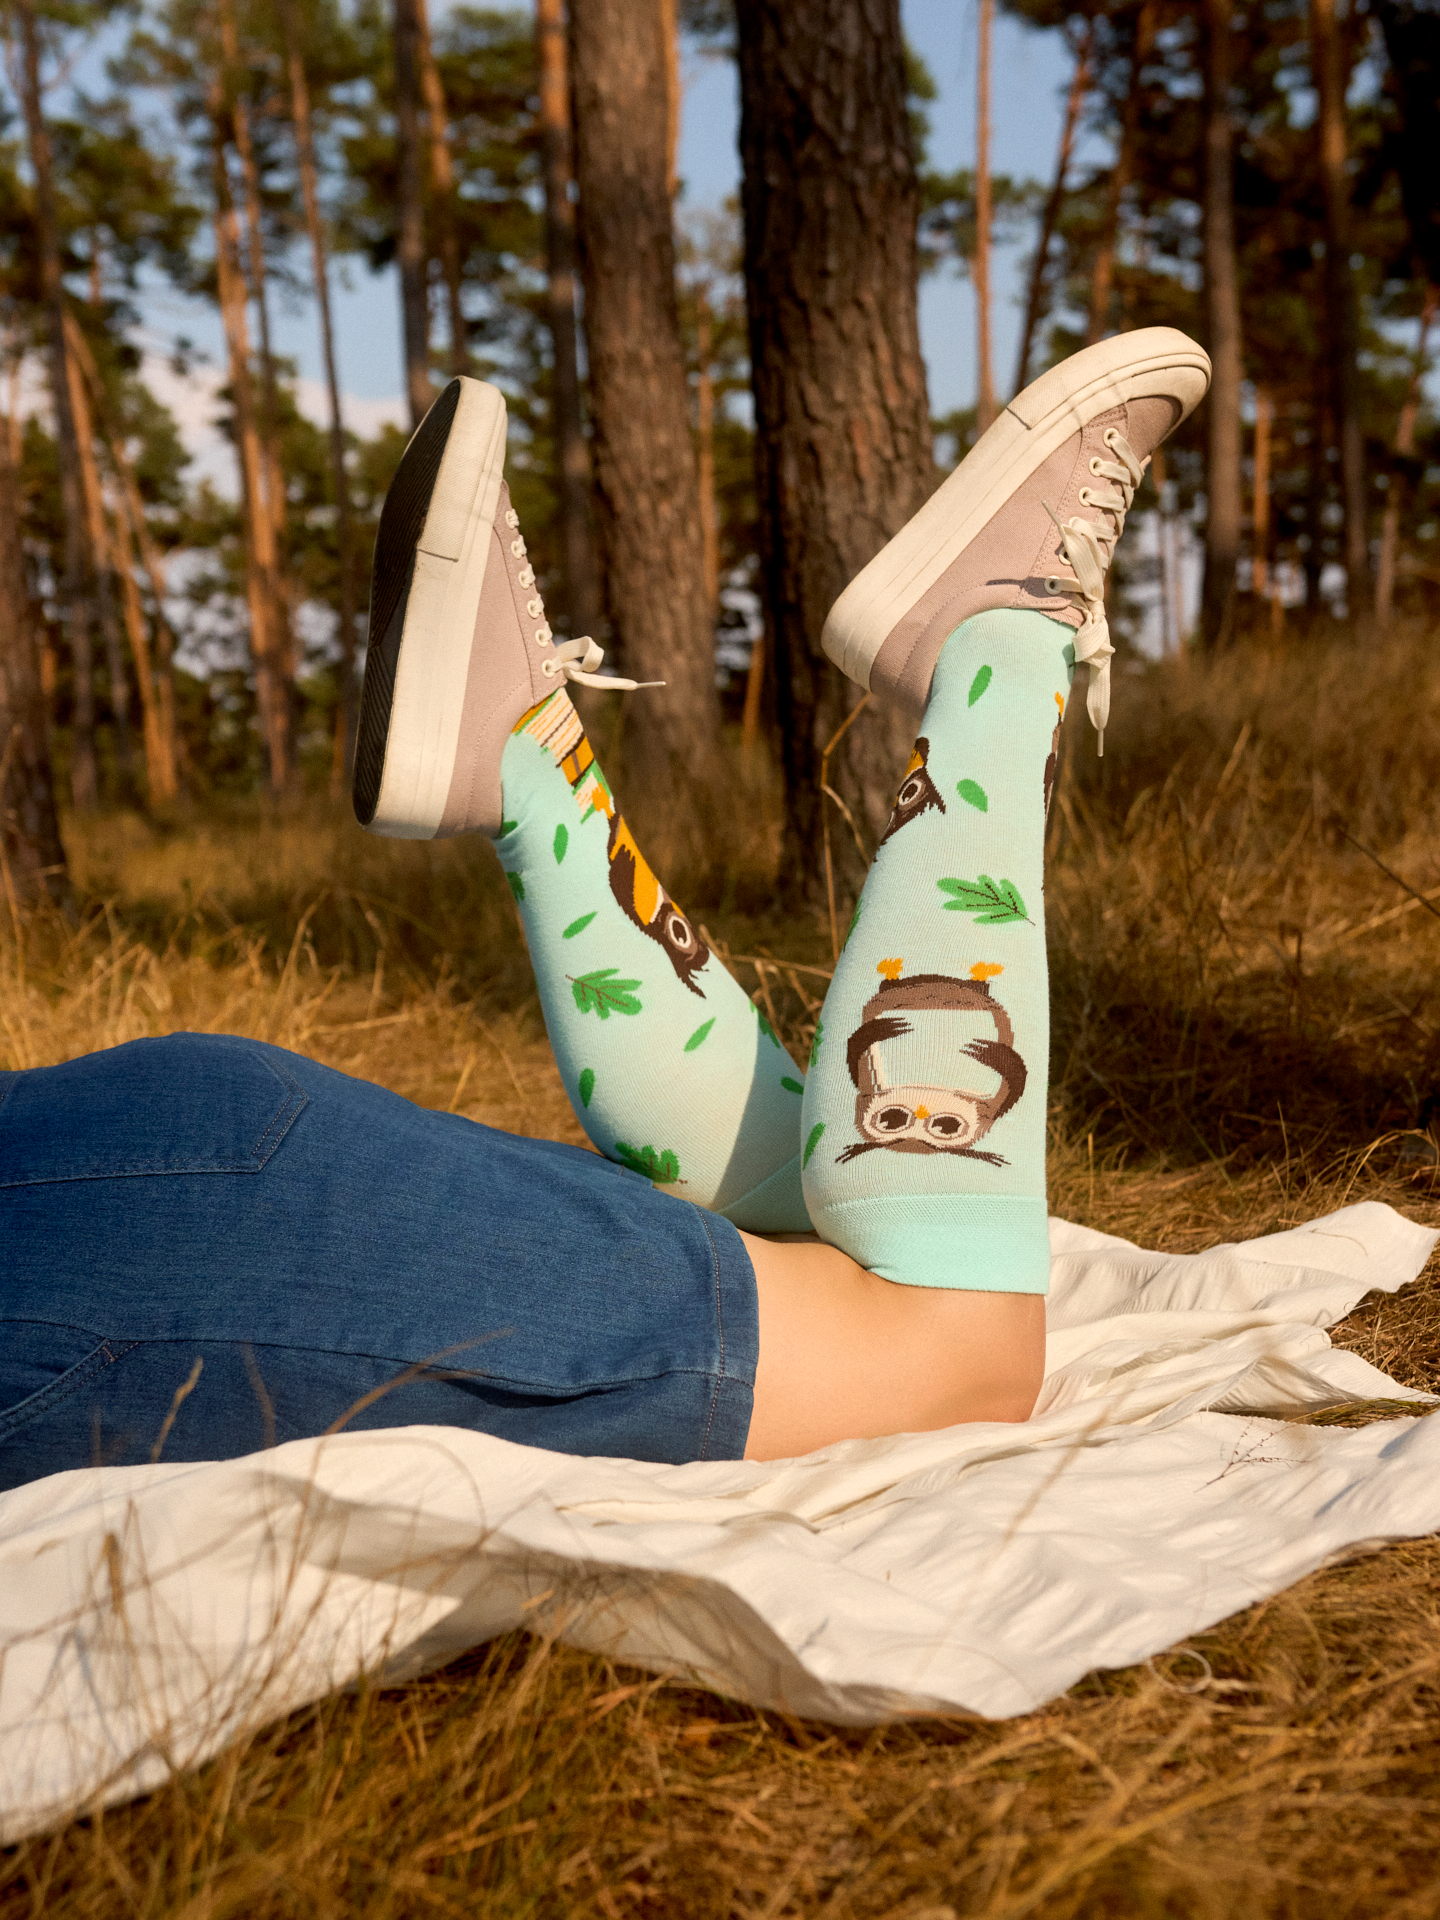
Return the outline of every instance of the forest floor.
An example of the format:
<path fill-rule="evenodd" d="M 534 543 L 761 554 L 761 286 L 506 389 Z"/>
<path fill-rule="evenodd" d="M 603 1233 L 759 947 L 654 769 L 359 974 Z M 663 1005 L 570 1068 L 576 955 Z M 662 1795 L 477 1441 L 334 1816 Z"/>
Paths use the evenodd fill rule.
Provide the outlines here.
<path fill-rule="evenodd" d="M 1407 1917 L 1440 1914 L 1434 1816 L 1440 1789 L 1440 1542 L 1429 1539 L 1329 1568 L 1193 1640 L 1223 1685 L 1195 1695 L 1185 1655 L 1091 1676 L 1041 1712 L 998 1724 L 956 1718 L 855 1731 L 796 1722 L 515 1633 L 412 1685 L 336 1695 L 266 1730 L 144 1799 L 0 1854 L 0 1916 L 136 1916 L 138 1920 L 440 1915 L 955 1920 L 959 1916 Z M 1275 1230 L 1364 1197 L 1440 1226 L 1440 917 L 1399 883 L 1440 902 L 1440 683 L 1431 636 L 1414 631 L 1373 650 L 1321 643 L 1122 673 L 1104 762 L 1069 724 L 1047 885 L 1054 991 L 1050 1166 L 1052 1211 L 1148 1245 L 1183 1251 Z M 362 837 L 335 806 L 215 806 L 162 827 L 120 814 L 68 831 L 82 913 L 0 927 L 0 1067 L 26 1067 L 181 1027 L 244 1033 L 292 1047 L 417 1100 L 527 1135 L 582 1141 L 546 1043 L 513 906 L 484 844 L 394 845 Z M 831 949 L 828 915 L 772 906 L 778 832 L 771 786 L 736 769 L 739 826 L 683 897 L 795 1047 L 804 1044 L 823 980 Z M 1440 1269 L 1397 1296 L 1365 1300 L 1333 1336 L 1407 1384 L 1440 1391 Z"/>

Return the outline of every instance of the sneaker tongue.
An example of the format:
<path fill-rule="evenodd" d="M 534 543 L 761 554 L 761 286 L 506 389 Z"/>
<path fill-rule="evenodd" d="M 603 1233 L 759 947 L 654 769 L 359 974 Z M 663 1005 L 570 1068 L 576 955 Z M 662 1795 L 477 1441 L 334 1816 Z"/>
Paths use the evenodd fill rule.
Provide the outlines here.
<path fill-rule="evenodd" d="M 1127 403 L 1124 433 L 1136 455 L 1143 462 L 1180 421 L 1181 410 L 1178 404 L 1167 396 L 1145 396 Z"/>

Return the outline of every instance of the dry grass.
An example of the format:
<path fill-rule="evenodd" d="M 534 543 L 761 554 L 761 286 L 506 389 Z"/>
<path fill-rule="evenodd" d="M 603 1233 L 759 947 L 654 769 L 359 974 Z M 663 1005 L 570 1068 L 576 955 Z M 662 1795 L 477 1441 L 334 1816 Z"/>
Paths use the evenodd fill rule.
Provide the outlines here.
<path fill-rule="evenodd" d="M 12 1850 L 0 1868 L 0 1915 L 74 1916 L 563 1915 L 950 1920 L 950 1916 L 1425 1916 L 1440 1913 L 1433 1819 L 1440 1790 L 1440 1546 L 1423 1541 L 1323 1572 L 1195 1641 L 1210 1670 L 1185 1653 L 1086 1681 L 1045 1711 L 1003 1724 L 927 1722 L 861 1734 L 790 1722 L 515 1635 L 409 1687 L 330 1698 L 137 1803 Z M 1123 685 L 1103 766 L 1076 729 L 1052 846 L 1055 1018 L 1051 1202 L 1056 1211 L 1137 1240 L 1183 1250 L 1276 1229 L 1352 1199 L 1378 1197 L 1440 1225 L 1440 1017 L 1435 1004 L 1440 925 L 1345 838 L 1362 841 L 1422 893 L 1440 888 L 1440 677 L 1429 636 L 1416 632 L 1365 658 L 1342 646 L 1154 669 Z M 89 906 L 79 924 L 31 923 L 0 947 L 0 1066 L 37 1064 L 177 1025 L 255 1033 L 419 1099 L 522 1132 L 580 1139 L 548 1052 L 513 913 L 483 846 L 388 847 L 309 807 L 193 822 L 164 835 L 130 819 L 87 830 L 75 860 Z M 829 943 L 823 919 L 738 911 L 762 896 L 774 821 L 760 818 L 696 907 L 733 954 L 780 958 L 734 964 L 799 1045 L 825 980 Z M 1405 1382 L 1440 1390 L 1440 1286 L 1433 1271 L 1399 1297 L 1363 1302 L 1336 1336 Z"/>

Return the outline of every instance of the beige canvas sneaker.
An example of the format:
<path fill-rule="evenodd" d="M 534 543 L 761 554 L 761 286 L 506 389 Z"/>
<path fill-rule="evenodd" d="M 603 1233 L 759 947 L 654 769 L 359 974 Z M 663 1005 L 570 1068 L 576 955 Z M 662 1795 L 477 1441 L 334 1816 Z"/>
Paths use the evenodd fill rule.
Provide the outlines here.
<path fill-rule="evenodd" d="M 980 612 L 1007 608 L 1037 610 L 1076 628 L 1075 657 L 1091 666 L 1087 708 L 1102 742 L 1109 706 L 1110 639 L 1104 604 L 1106 574 L 1137 487 L 1153 451 L 1203 399 L 1211 379 L 1209 358 L 1196 343 L 1174 328 L 1147 328 L 1097 343 L 1049 370 L 1014 399 L 927 503 L 858 575 L 832 607 L 821 638 L 826 653 L 848 676 L 919 722 L 939 653 L 960 622 Z"/>
<path fill-rule="evenodd" d="M 390 837 L 425 839 L 476 830 L 494 836 L 502 822 L 500 764 L 504 746 L 520 717 L 567 680 L 629 691 L 636 683 L 596 673 L 604 654 L 591 638 L 555 642 L 503 477 L 507 418 L 503 394 L 490 384 L 462 376 L 448 383 L 407 445 L 382 509 L 374 553 L 369 634 L 352 793 L 359 824 Z"/>

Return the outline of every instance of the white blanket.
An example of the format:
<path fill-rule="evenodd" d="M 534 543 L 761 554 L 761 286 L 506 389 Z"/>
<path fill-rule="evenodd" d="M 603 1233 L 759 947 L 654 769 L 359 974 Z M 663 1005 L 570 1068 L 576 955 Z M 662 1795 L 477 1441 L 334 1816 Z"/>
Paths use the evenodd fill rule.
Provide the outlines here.
<path fill-rule="evenodd" d="M 519 1624 L 759 1703 L 854 1725 L 934 1710 L 1017 1715 L 1062 1692 L 1087 1671 L 1141 1660 L 1363 1545 L 1440 1530 L 1440 1419 L 1407 1419 L 1350 1430 L 1289 1425 L 1257 1415 L 1374 1397 L 1422 1399 L 1330 1342 L 1324 1330 L 1371 1289 L 1395 1290 L 1419 1273 L 1437 1236 L 1370 1202 L 1285 1233 L 1188 1257 L 1149 1253 L 1095 1232 L 1054 1222 L 1048 1375 L 1036 1415 L 1022 1429 L 992 1424 L 836 1447 L 792 1463 L 659 1466 L 546 1453 L 452 1429 L 412 1428 L 307 1441 L 226 1463 L 76 1471 L 0 1496 L 0 1841 L 45 1828 L 79 1806 L 136 1795 L 249 1728 L 368 1672 L 410 1675 Z"/>

